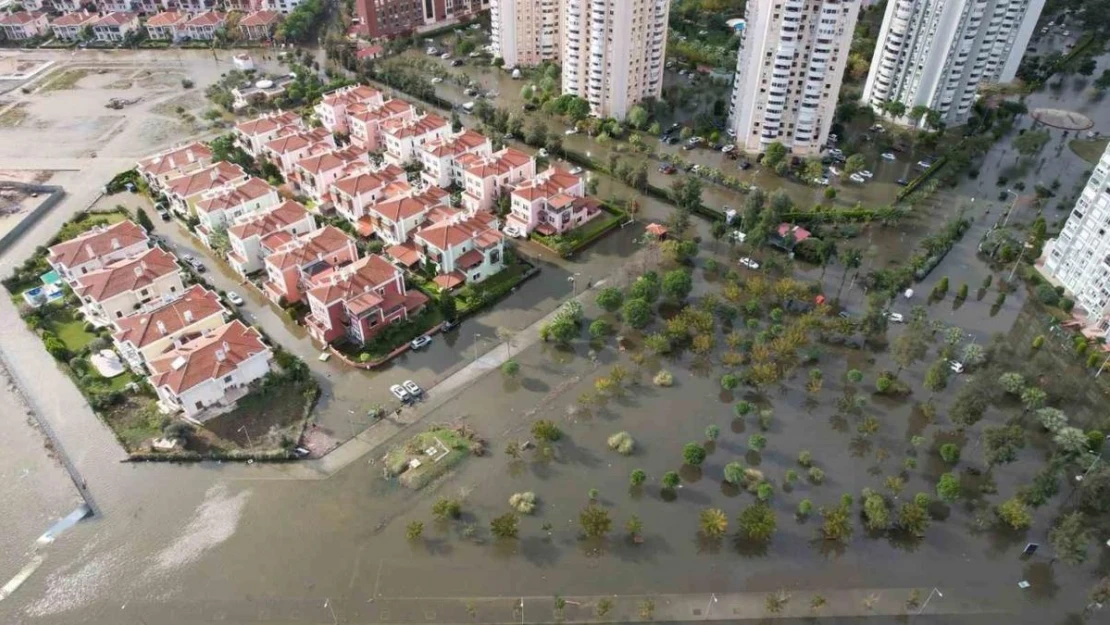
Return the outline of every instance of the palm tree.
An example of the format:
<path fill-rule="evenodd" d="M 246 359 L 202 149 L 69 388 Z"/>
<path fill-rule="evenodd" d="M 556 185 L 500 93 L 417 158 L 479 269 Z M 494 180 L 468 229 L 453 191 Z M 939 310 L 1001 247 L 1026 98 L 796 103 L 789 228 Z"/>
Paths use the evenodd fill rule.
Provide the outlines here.
<path fill-rule="evenodd" d="M 726 515 L 722 510 L 714 508 L 707 508 L 702 511 L 700 517 L 699 526 L 703 535 L 709 538 L 719 538 L 727 532 L 728 524 L 728 519 Z"/>

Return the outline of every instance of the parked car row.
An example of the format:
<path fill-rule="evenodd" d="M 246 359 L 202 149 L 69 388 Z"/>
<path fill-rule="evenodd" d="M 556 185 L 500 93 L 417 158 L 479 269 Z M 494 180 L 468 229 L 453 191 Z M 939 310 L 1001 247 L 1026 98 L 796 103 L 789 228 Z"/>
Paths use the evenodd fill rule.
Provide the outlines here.
<path fill-rule="evenodd" d="M 424 396 L 424 390 L 412 380 L 405 380 L 404 382 L 390 386 L 390 392 L 399 400 L 405 404 L 414 403 Z"/>

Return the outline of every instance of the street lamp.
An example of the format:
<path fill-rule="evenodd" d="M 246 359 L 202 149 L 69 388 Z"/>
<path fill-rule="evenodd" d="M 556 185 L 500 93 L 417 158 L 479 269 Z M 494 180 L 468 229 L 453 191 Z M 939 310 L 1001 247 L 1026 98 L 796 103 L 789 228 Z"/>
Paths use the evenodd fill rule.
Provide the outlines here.
<path fill-rule="evenodd" d="M 1014 211 L 1017 202 L 1020 196 L 1017 193 L 1010 189 L 1006 189 L 1005 193 L 1009 194 L 1014 196 L 1014 199 L 1009 208 L 1001 225 L 1001 227 L 1005 227 Z"/>
<path fill-rule="evenodd" d="M 476 361 L 478 356 L 478 340 L 481 336 L 481 333 L 475 333 L 473 342 L 474 356 L 473 360 Z"/>
<path fill-rule="evenodd" d="M 934 594 L 943 599 L 943 594 L 935 586 L 931 591 L 929 595 L 919 610 L 916 614 L 919 615 L 923 612 L 926 607 Z"/>
<path fill-rule="evenodd" d="M 567 277 L 567 281 L 572 284 L 572 300 L 577 294 L 577 278 L 582 274 L 579 272 L 574 273 L 574 274 Z"/>

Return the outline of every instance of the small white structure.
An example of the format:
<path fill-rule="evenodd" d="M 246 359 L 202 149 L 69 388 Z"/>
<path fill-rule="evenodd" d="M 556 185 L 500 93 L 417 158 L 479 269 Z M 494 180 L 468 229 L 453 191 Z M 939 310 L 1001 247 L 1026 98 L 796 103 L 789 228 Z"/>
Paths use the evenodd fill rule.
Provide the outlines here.
<path fill-rule="evenodd" d="M 235 54 L 233 58 L 233 63 L 236 68 L 241 71 L 249 71 L 255 69 L 255 66 L 252 57 L 246 53 Z"/>

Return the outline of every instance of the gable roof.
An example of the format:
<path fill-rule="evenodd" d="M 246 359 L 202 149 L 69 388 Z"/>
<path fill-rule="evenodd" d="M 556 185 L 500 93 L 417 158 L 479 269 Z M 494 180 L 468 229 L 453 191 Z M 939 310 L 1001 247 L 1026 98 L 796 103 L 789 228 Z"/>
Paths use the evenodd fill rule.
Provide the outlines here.
<path fill-rule="evenodd" d="M 240 132 L 248 136 L 253 136 L 270 133 L 282 127 L 294 125 L 303 127 L 300 116 L 296 113 L 292 111 L 277 111 L 252 120 L 246 121 L 236 125 L 236 129 Z"/>
<path fill-rule="evenodd" d="M 266 143 L 265 148 L 278 154 L 284 154 L 297 151 L 316 144 L 326 142 L 330 134 L 323 128 L 317 128 L 308 131 L 284 134 Z"/>
<path fill-rule="evenodd" d="M 252 177 L 240 183 L 220 189 L 213 189 L 202 199 L 196 203 L 196 208 L 205 212 L 212 212 L 230 209 L 259 198 L 276 191 L 268 182 L 256 177 Z"/>
<path fill-rule="evenodd" d="M 308 157 L 298 161 L 298 165 L 307 171 L 314 174 L 324 171 L 329 171 L 343 166 L 349 163 L 361 160 L 365 152 L 361 152 L 353 146 L 341 149 L 336 149 L 320 154 Z"/>
<path fill-rule="evenodd" d="M 228 230 L 228 235 L 240 239 L 245 239 L 255 236 L 264 237 L 287 227 L 302 220 L 308 213 L 304 206 L 297 202 L 288 200 L 279 205 L 263 212 L 252 216 L 248 220 L 232 226 Z"/>
<path fill-rule="evenodd" d="M 280 21 L 281 15 L 279 12 L 270 10 L 260 10 L 249 13 L 239 21 L 239 26 L 267 26 Z"/>
<path fill-rule="evenodd" d="M 137 13 L 131 12 L 113 12 L 105 15 L 93 25 L 96 26 L 122 26 L 130 23 L 138 18 Z"/>
<path fill-rule="evenodd" d="M 37 20 L 46 14 L 38 11 L 31 12 L 27 11 L 18 11 L 0 15 L 0 25 L 8 25 L 15 26 L 28 24 Z"/>
<path fill-rule="evenodd" d="M 430 142 L 422 146 L 423 150 L 437 157 L 460 155 L 466 153 L 487 143 L 488 139 L 483 135 L 472 130 L 468 129 L 459 134 Z"/>
<path fill-rule="evenodd" d="M 184 12 L 174 11 L 163 11 L 147 19 L 146 26 L 152 26 L 156 27 L 165 26 L 173 26 L 188 21 L 188 14 Z"/>
<path fill-rule="evenodd" d="M 112 250 L 125 248 L 141 242 L 149 242 L 149 237 L 145 230 L 130 220 L 126 220 L 109 226 L 93 229 L 70 240 L 49 247 L 48 258 L 50 262 L 65 267 L 71 267 L 80 265 L 109 254 Z"/>
<path fill-rule="evenodd" d="M 436 249 L 443 250 L 455 247 L 473 238 L 481 246 L 485 247 L 501 240 L 502 236 L 495 228 L 494 217 L 488 213 L 478 212 L 468 217 L 456 219 L 446 219 L 417 232 L 415 236 Z"/>
<path fill-rule="evenodd" d="M 215 11 L 206 11 L 195 16 L 187 22 L 186 26 L 216 26 L 226 21 L 226 14 Z"/>
<path fill-rule="evenodd" d="M 504 148 L 500 151 L 495 153 L 491 157 L 476 162 L 465 169 L 469 173 L 482 178 L 502 174 L 523 166 L 532 161 L 532 156 L 513 148 Z"/>
<path fill-rule="evenodd" d="M 293 266 L 301 267 L 318 259 L 338 252 L 352 245 L 353 241 L 343 232 L 337 228 L 327 225 L 312 232 L 301 235 L 297 238 L 281 246 L 272 254 L 266 258 L 266 264 L 281 269 Z"/>
<path fill-rule="evenodd" d="M 212 189 L 229 184 L 235 180 L 246 177 L 246 172 L 238 165 L 221 161 L 197 172 L 172 179 L 167 184 L 167 193 L 177 195 L 184 198 L 188 198 Z"/>
<path fill-rule="evenodd" d="M 99 16 L 93 13 L 76 11 L 62 15 L 53 21 L 51 25 L 58 26 L 81 26 L 92 21 L 99 19 Z"/>
<path fill-rule="evenodd" d="M 382 96 L 381 92 L 366 85 L 359 84 L 355 86 L 341 88 L 325 94 L 322 99 L 322 104 L 331 106 L 346 105 L 374 100 Z"/>
<path fill-rule="evenodd" d="M 187 328 L 193 324 L 216 314 L 226 312 L 216 293 L 198 284 L 187 289 L 181 297 L 160 307 L 143 314 L 129 316 L 116 322 L 120 330 L 114 334 L 114 338 L 121 343 L 129 342 L 140 349 L 158 340 Z"/>
<path fill-rule="evenodd" d="M 309 295 L 323 304 L 328 304 L 338 299 L 349 301 L 362 297 L 368 294 L 377 297 L 372 291 L 383 284 L 395 279 L 399 270 L 383 258 L 375 254 L 370 254 L 346 267 L 332 277 L 330 283 L 319 286 L 309 291 Z M 372 307 L 375 303 L 366 302 L 365 308 Z"/>
<path fill-rule="evenodd" d="M 209 333 L 170 351 L 148 363 L 153 373 L 150 378 L 152 386 L 169 388 L 174 394 L 179 394 L 204 382 L 221 378 L 235 371 L 241 363 L 253 356 L 268 350 L 257 331 L 244 325 L 237 319 Z"/>
<path fill-rule="evenodd" d="M 177 273 L 179 269 L 174 256 L 160 248 L 154 247 L 137 256 L 113 262 L 102 269 L 79 277 L 75 289 L 76 293 L 82 297 L 89 297 L 96 301 L 102 301 L 120 294 L 148 286 L 161 277 Z"/>
<path fill-rule="evenodd" d="M 428 114 L 418 119 L 406 121 L 398 121 L 385 130 L 391 135 L 398 138 L 403 138 L 414 137 L 426 134 L 448 126 L 447 120 L 435 114 Z"/>
<path fill-rule="evenodd" d="M 206 145 L 200 142 L 194 142 L 183 146 L 174 148 L 139 161 L 137 168 L 140 170 L 156 176 L 181 169 L 186 166 L 203 161 L 210 161 L 213 155 L 212 150 Z"/>

